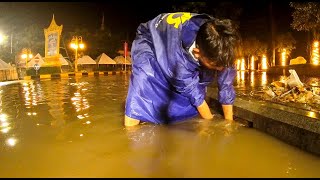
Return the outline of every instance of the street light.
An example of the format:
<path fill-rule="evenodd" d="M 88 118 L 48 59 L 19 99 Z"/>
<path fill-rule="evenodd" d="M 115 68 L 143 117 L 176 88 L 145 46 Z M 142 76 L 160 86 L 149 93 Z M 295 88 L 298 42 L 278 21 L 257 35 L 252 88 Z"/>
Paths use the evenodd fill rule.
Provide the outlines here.
<path fill-rule="evenodd" d="M 71 41 L 70 47 L 74 49 L 75 51 L 75 72 L 78 72 L 77 64 L 78 58 L 78 48 L 83 49 L 84 49 L 84 45 L 82 41 L 82 37 L 80 36 L 73 36 L 72 40 Z"/>
<path fill-rule="evenodd" d="M 26 65 L 25 66 L 27 70 L 28 66 L 27 64 L 29 59 L 30 59 L 34 56 L 33 55 L 30 48 L 24 48 L 23 47 L 22 52 L 21 58 L 24 59 L 25 59 Z"/>

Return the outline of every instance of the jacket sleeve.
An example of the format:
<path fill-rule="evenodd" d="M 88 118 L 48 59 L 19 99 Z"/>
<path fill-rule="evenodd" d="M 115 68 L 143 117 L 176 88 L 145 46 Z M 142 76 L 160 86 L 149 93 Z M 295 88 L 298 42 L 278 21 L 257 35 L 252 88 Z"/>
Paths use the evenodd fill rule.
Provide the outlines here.
<path fill-rule="evenodd" d="M 232 105 L 234 102 L 236 96 L 235 91 L 233 85 L 234 79 L 236 75 L 236 70 L 233 68 L 225 68 L 225 69 L 219 72 L 218 75 L 218 81 L 217 79 L 218 85 L 218 90 L 219 88 L 218 95 L 218 99 L 221 104 L 226 105 Z"/>
<path fill-rule="evenodd" d="M 178 61 L 174 62 L 176 63 L 174 68 L 169 68 L 172 70 L 170 74 L 170 79 L 171 83 L 176 91 L 177 91 L 182 95 L 189 99 L 190 102 L 193 106 L 198 107 L 204 101 L 206 92 L 205 91 L 206 84 L 201 83 L 199 75 L 199 71 L 188 67 L 190 64 L 182 62 L 183 61 Z"/>

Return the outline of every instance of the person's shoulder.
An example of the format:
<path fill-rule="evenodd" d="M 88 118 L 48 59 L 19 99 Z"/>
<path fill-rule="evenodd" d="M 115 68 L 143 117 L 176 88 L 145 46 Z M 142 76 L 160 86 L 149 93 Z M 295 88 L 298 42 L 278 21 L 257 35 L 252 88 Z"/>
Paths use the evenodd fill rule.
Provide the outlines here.
<path fill-rule="evenodd" d="M 191 13 L 192 18 L 208 19 L 214 19 L 214 17 L 208 14 L 204 13 Z"/>

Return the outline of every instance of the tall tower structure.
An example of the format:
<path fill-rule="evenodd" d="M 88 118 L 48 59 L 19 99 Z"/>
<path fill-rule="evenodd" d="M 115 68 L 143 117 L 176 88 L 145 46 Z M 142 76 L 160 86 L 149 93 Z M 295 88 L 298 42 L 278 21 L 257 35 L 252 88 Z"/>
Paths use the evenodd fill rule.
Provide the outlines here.
<path fill-rule="evenodd" d="M 54 68 L 61 72 L 61 64 L 59 60 L 59 51 L 61 35 L 62 30 L 63 26 L 62 25 L 60 26 L 57 25 L 54 18 L 54 13 L 52 19 L 52 20 L 49 26 L 49 27 L 44 29 L 45 41 L 45 61 L 44 66 Z M 51 72 L 56 72 L 55 70 L 53 71 L 51 69 Z"/>

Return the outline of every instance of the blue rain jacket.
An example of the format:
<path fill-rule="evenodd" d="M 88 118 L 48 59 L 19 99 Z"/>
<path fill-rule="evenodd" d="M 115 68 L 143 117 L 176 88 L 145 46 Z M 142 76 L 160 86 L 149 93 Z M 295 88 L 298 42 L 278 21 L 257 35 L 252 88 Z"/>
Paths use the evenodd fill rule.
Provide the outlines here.
<path fill-rule="evenodd" d="M 205 70 L 200 65 L 192 56 L 188 51 L 190 47 L 196 38 L 196 34 L 200 26 L 212 17 L 205 14 L 183 13 L 164 13 L 145 23 L 140 24 L 137 30 L 136 38 L 133 42 L 131 50 L 132 68 L 125 108 L 125 114 L 129 117 L 144 121 L 158 124 L 175 122 L 187 119 L 199 115 L 196 107 L 202 104 L 205 98 L 206 91 L 206 87 L 214 78 L 214 71 Z M 233 68 L 226 68 L 218 73 L 219 102 L 222 104 L 233 104 L 235 97 L 235 92 L 233 86 L 233 81 L 237 71 Z"/>

